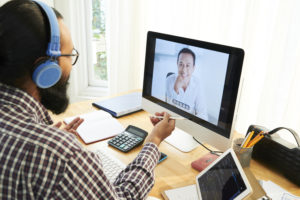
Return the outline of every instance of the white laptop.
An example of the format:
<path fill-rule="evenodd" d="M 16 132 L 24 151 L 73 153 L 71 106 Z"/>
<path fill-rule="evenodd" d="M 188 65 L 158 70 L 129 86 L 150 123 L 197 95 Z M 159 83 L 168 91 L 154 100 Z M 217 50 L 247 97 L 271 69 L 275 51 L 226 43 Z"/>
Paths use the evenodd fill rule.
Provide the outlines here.
<path fill-rule="evenodd" d="M 228 150 L 206 168 L 197 175 L 196 180 L 196 187 L 198 195 L 198 199 L 203 200 L 231 200 L 233 199 L 238 200 L 242 199 L 251 193 L 252 189 L 244 172 L 240 164 L 236 155 L 232 149 L 228 149 Z"/>

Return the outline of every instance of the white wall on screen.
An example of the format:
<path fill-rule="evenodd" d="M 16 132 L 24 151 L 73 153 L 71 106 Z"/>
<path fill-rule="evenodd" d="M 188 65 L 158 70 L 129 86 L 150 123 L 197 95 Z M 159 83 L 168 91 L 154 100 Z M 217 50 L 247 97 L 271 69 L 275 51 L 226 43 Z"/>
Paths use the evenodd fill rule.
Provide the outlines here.
<path fill-rule="evenodd" d="M 195 69 L 193 75 L 198 78 L 203 86 L 204 90 L 204 95 L 206 98 L 207 109 L 209 117 L 209 121 L 216 124 L 219 116 L 220 109 L 224 85 L 225 76 L 227 67 L 228 54 L 208 50 L 186 45 L 163 40 L 157 40 L 156 43 L 154 66 L 153 74 L 152 91 L 152 95 L 164 101 L 165 99 L 165 87 L 166 77 L 167 73 L 172 72 L 177 73 L 177 55 L 180 50 L 185 47 L 189 48 L 194 52 L 196 56 Z"/>

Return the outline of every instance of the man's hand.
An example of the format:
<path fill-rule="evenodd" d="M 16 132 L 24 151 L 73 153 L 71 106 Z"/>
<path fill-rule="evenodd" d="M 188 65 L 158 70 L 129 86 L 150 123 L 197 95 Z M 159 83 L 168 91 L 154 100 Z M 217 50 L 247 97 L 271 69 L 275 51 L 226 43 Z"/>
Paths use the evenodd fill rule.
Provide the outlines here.
<path fill-rule="evenodd" d="M 154 127 L 152 131 L 149 135 L 146 140 L 146 144 L 148 142 L 156 143 L 155 144 L 159 145 L 165 138 L 169 136 L 174 129 L 175 127 L 175 120 L 171 120 L 170 117 L 171 116 L 167 113 L 155 113 L 156 116 L 163 116 L 165 117 L 161 120 L 157 118 L 153 117 L 150 118 L 151 122 L 153 123 Z"/>
<path fill-rule="evenodd" d="M 78 132 L 77 134 L 77 129 L 81 124 L 84 120 L 84 119 L 77 117 L 64 127 L 62 129 L 77 136 Z M 62 122 L 59 122 L 54 125 L 54 126 L 58 128 L 60 128 L 62 124 Z"/>
<path fill-rule="evenodd" d="M 186 80 L 182 75 L 178 75 L 175 82 L 174 87 L 175 92 L 178 94 L 179 94 L 179 90 L 181 87 L 184 91 L 185 89 L 186 88 L 188 84 Z"/>

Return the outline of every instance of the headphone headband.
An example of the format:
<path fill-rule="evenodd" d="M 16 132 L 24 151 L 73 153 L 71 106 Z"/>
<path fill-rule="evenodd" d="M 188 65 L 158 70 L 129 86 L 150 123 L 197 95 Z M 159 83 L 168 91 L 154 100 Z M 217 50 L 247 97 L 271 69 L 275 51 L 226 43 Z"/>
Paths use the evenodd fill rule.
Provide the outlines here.
<path fill-rule="evenodd" d="M 61 55 L 60 46 L 60 34 L 58 21 L 53 9 L 46 4 L 42 2 L 35 0 L 31 0 L 34 2 L 40 7 L 40 9 L 44 11 L 47 16 L 49 22 L 50 28 L 50 40 L 47 48 L 46 55 L 50 57 L 49 59 L 45 60 L 44 59 L 42 63 L 38 63 L 36 67 L 35 65 L 35 70 L 33 71 L 32 78 L 36 85 L 40 88 L 47 88 L 51 87 L 57 83 L 60 79 L 61 75 L 62 74 L 61 69 L 56 58 Z"/>
<path fill-rule="evenodd" d="M 34 0 L 32 1 L 39 5 L 46 14 L 50 25 L 50 41 L 48 44 L 48 48 L 46 54 L 51 57 L 56 57 L 61 55 L 60 46 L 60 34 L 59 27 L 58 23 L 57 18 L 52 8 L 50 7 L 46 4 L 40 1 Z"/>

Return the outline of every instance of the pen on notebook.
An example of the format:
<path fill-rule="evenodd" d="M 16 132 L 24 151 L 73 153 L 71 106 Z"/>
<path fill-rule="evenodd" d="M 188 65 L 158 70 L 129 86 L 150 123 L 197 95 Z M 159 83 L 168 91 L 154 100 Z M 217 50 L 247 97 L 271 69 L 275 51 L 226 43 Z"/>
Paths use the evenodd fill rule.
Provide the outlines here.
<path fill-rule="evenodd" d="M 170 116 L 170 119 L 179 120 L 185 120 L 185 118 L 180 116 Z M 161 119 L 165 118 L 162 116 L 160 116 L 150 115 L 150 117 Z"/>

